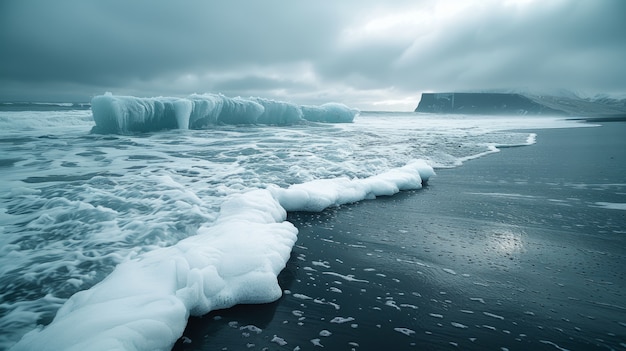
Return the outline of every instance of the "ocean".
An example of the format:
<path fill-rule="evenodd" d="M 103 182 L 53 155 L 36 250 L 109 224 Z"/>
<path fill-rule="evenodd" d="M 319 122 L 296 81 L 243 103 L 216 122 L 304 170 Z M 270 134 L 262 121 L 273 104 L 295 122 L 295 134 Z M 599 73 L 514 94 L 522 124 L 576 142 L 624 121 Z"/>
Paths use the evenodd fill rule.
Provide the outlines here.
<path fill-rule="evenodd" d="M 66 104 L 4 104 L 0 110 L 0 287 L 0 349 L 86 349 L 110 349 L 118 347 L 141 350 L 170 349 L 181 336 L 189 318 L 238 304 L 271 303 L 285 294 L 276 280 L 298 245 L 298 228 L 287 220 L 288 213 L 343 211 L 342 205 L 379 198 L 437 183 L 436 171 L 460 167 L 469 160 L 495 153 L 502 148 L 535 144 L 535 134 L 525 129 L 570 128 L 591 125 L 560 118 L 521 116 L 479 116 L 353 111 L 353 119 L 282 119 L 280 124 L 271 115 L 262 123 L 239 118 L 228 124 L 218 118 L 191 128 L 168 128 L 158 120 L 142 117 L 138 130 L 136 120 L 126 129 L 97 128 L 94 115 L 88 105 Z M 333 271 L 324 259 L 311 263 L 339 281 L 356 281 L 359 277 Z M 410 335 L 415 330 L 399 326 L 397 332 Z M 273 344 L 281 347 L 281 337 L 276 335 Z M 337 324 L 350 323 L 350 319 L 335 319 Z M 118 105 L 131 104 L 132 99 L 117 101 Z M 258 331 L 252 326 L 248 327 L 249 334 Z M 354 249 L 360 246 L 355 236 Z M 320 302 L 332 306 L 328 299 Z"/>

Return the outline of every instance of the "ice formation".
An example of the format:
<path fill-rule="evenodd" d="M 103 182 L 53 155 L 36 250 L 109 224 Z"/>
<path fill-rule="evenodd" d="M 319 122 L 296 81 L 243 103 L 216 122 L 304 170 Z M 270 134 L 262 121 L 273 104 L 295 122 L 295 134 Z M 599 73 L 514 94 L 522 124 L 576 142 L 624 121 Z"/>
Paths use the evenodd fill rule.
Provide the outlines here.
<path fill-rule="evenodd" d="M 286 210 L 320 211 L 325 208 L 383 195 L 391 195 L 401 190 L 418 189 L 435 173 L 424 161 L 419 160 L 382 174 L 362 179 L 343 178 L 305 183 L 287 188 L 270 187 L 233 195 L 223 202 L 217 220 L 209 226 L 201 227 L 196 235 L 184 239 L 172 246 L 153 250 L 118 265 L 108 277 L 91 288 L 75 294 L 60 308 L 52 323 L 45 327 L 28 332 L 11 350 L 169 350 L 183 333 L 189 315 L 203 315 L 210 311 L 244 303 L 266 303 L 277 299 L 283 294 L 276 278 L 286 264 L 297 237 L 297 229 L 286 220 Z"/>
<path fill-rule="evenodd" d="M 217 94 L 194 94 L 186 98 L 163 97 L 143 98 L 128 96 L 117 96 L 107 93 L 96 97 L 91 100 L 93 117 L 96 124 L 94 131 L 104 133 L 144 132 L 168 129 L 199 129 L 218 124 L 249 124 L 286 125 L 298 123 L 306 120 L 316 122 L 339 123 L 347 123 L 352 122 L 359 112 L 340 103 L 330 103 L 319 106 L 301 106 L 290 103 L 254 97 L 248 99 L 239 97 L 232 98 Z"/>
<path fill-rule="evenodd" d="M 394 169 L 384 173 L 363 179 L 338 178 L 317 180 L 301 184 L 296 184 L 286 189 L 275 187 L 269 188 L 287 211 L 319 211 L 334 205 L 350 203 L 379 196 L 395 194 L 402 190 L 416 189 L 421 188 L 423 181 L 427 181 L 434 173 L 432 168 L 421 160 L 415 160 L 402 167 Z"/>

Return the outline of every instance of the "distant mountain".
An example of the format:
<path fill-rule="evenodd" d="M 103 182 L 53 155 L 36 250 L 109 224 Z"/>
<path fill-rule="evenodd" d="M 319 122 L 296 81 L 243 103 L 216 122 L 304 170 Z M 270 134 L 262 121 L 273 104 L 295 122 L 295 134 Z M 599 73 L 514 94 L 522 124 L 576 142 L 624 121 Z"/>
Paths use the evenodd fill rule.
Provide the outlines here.
<path fill-rule="evenodd" d="M 423 93 L 415 112 L 451 114 L 526 115 L 550 115 L 580 117 L 626 117 L 626 99 L 619 99 L 602 96 L 591 98 L 581 98 L 574 94 L 566 94 L 559 96 L 516 93 L 496 93 L 492 92 L 462 93 L 453 92 L 449 93 Z"/>

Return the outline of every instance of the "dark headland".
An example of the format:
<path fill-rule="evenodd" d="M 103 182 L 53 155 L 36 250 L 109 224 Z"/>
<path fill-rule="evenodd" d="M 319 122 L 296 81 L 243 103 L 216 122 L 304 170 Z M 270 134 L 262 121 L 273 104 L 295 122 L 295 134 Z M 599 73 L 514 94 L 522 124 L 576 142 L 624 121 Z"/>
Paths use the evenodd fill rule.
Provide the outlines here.
<path fill-rule="evenodd" d="M 559 96 L 537 95 L 517 93 L 468 93 L 450 92 L 448 93 L 423 93 L 415 112 L 451 114 L 528 115 L 550 115 L 576 117 L 622 119 L 626 118 L 626 99 L 602 98 L 581 98 L 573 96 Z"/>

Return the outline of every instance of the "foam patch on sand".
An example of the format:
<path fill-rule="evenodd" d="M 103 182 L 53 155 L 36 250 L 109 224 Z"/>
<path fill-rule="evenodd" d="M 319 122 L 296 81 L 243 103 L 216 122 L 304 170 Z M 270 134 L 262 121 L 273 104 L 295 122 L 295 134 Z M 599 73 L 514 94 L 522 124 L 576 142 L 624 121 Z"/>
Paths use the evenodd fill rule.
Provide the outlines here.
<path fill-rule="evenodd" d="M 51 324 L 27 333 L 12 350 L 169 350 L 182 334 L 190 315 L 203 315 L 212 310 L 227 308 L 236 304 L 263 303 L 274 301 L 283 294 L 276 278 L 287 262 L 297 238 L 297 229 L 286 220 L 286 210 L 313 211 L 383 195 L 391 195 L 402 190 L 417 189 L 434 174 L 433 169 L 424 162 L 419 160 L 382 174 L 363 179 L 351 179 L 343 178 L 305 183 L 285 189 L 274 187 L 254 190 L 231 196 L 222 204 L 218 218 L 212 225 L 201 227 L 196 235 L 186 238 L 171 246 L 153 250 L 119 264 L 109 276 L 93 287 L 75 294 L 62 306 Z"/>

